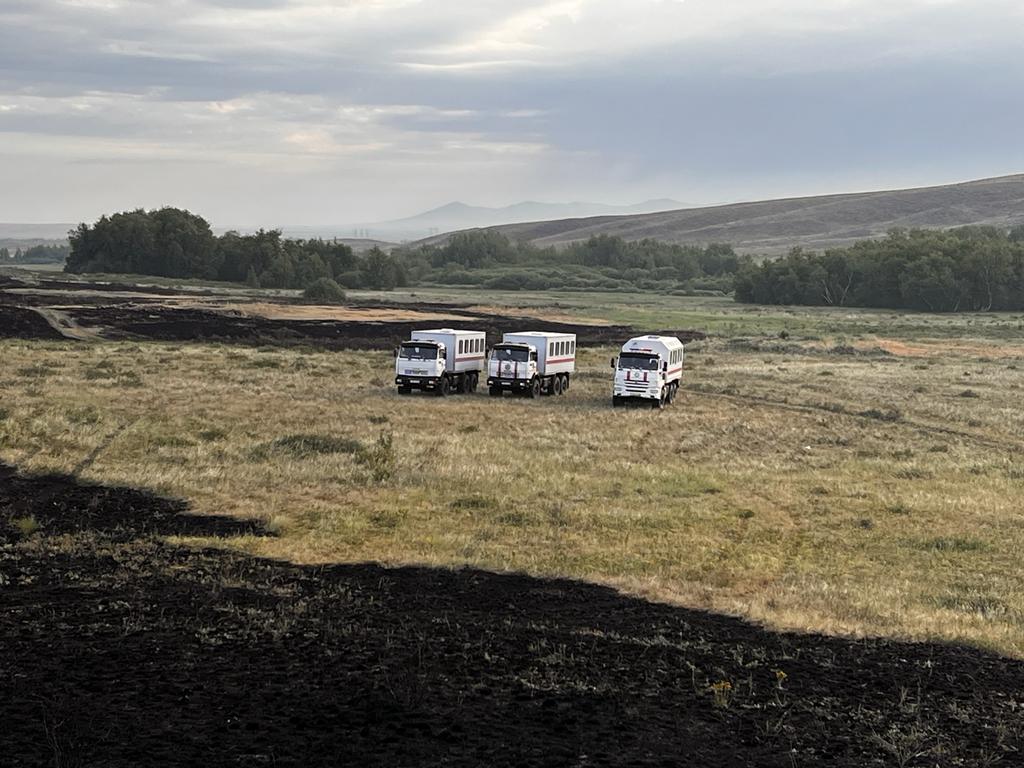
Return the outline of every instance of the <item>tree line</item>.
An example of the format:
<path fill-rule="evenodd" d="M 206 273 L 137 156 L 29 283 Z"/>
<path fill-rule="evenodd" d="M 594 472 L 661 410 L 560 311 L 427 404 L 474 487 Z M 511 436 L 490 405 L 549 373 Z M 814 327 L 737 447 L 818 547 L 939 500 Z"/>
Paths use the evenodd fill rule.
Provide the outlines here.
<path fill-rule="evenodd" d="M 745 303 L 863 307 L 921 310 L 935 312 L 1024 310 L 1024 225 L 1008 230 L 991 227 L 970 226 L 951 230 L 893 230 L 885 238 L 860 241 L 847 248 L 828 249 L 822 253 L 806 252 L 798 248 L 779 259 L 744 263 L 735 276 L 735 300 Z"/>
<path fill-rule="evenodd" d="M 23 249 L 17 247 L 13 255 L 7 247 L 0 248 L 0 263 L 15 264 L 58 264 L 64 262 L 68 256 L 70 249 L 68 245 L 50 245 L 40 244 Z"/>
<path fill-rule="evenodd" d="M 782 258 L 761 260 L 736 254 L 730 244 L 678 245 L 652 240 L 629 241 L 604 234 L 558 248 L 511 241 L 499 231 L 478 230 L 456 233 L 444 242 L 356 254 L 345 244 L 317 239 L 285 239 L 277 229 L 244 235 L 232 231 L 217 237 L 204 218 L 177 208 L 148 211 L 141 209 L 102 217 L 92 225 L 81 224 L 69 234 L 67 272 L 133 273 L 168 277 L 225 280 L 255 287 L 305 289 L 327 279 L 347 288 L 389 289 L 406 285 L 461 285 L 503 290 L 642 290 L 666 293 L 732 293 L 736 301 L 748 303 L 891 308 L 944 312 L 1024 309 L 1024 225 L 1011 230 L 973 226 L 950 230 L 895 230 L 884 238 L 860 241 L 849 247 L 812 252 L 797 248 Z"/>
<path fill-rule="evenodd" d="M 619 289 L 731 291 L 733 277 L 742 260 L 728 244 L 712 244 L 705 246 L 671 244 L 651 239 L 629 242 L 618 236 L 599 235 L 561 248 L 537 246 L 528 242 L 513 242 L 500 232 L 489 230 L 473 230 L 455 234 L 442 244 L 432 244 L 398 250 L 412 281 L 423 283 L 473 285 L 504 290 L 583 289 L 613 290 Z"/>
<path fill-rule="evenodd" d="M 177 278 L 192 278 L 245 283 L 253 287 L 303 289 L 319 280 L 329 279 L 351 288 L 391 289 L 406 284 L 403 262 L 378 249 L 357 256 L 348 245 L 317 239 L 285 239 L 279 230 L 261 230 L 248 236 L 232 231 L 215 237 L 207 220 L 185 210 L 167 207 L 150 211 L 141 209 L 104 216 L 91 225 L 83 223 L 69 233 L 69 251 L 64 271 L 75 273 L 128 273 Z"/>

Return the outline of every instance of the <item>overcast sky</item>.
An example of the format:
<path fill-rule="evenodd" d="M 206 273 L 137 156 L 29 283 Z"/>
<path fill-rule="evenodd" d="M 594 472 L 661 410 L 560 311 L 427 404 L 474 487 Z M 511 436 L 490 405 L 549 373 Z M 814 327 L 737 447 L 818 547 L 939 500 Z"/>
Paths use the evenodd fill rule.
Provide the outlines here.
<path fill-rule="evenodd" d="M 1024 4 L 1017 0 L 185 0 L 0 0 L 0 222 L 80 221 L 125 208 L 179 205 L 201 214 L 216 224 L 335 224 L 395 218 L 454 200 L 501 206 L 524 199 L 624 203 L 662 196 L 699 204 L 785 195 L 940 183 L 1024 171 Z"/>

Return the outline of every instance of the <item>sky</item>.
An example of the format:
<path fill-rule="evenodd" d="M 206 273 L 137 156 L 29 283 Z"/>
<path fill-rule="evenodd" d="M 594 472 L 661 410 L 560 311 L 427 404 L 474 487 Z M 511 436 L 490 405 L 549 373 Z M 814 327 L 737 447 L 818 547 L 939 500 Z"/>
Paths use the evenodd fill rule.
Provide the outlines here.
<path fill-rule="evenodd" d="M 89 222 L 105 212 L 172 205 L 188 208 L 218 225 L 338 224 L 393 219 L 457 200 L 477 205 L 504 205 L 524 200 L 630 203 L 663 196 L 695 204 L 945 183 L 1024 171 L 1024 4 L 1016 0 L 224 0 L 0 0 L 0 222 Z"/>

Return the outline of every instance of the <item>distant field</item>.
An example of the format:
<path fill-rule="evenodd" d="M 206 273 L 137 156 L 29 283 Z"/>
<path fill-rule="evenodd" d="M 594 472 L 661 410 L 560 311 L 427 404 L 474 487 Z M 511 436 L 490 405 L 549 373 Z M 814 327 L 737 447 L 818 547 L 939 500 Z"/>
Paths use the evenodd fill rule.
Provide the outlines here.
<path fill-rule="evenodd" d="M 0 458 L 25 470 L 76 472 L 87 480 L 148 488 L 187 499 L 198 512 L 260 518 L 278 537 L 236 536 L 228 545 L 248 552 L 300 562 L 373 561 L 473 566 L 601 581 L 644 596 L 753 617 L 773 627 L 960 641 L 1024 657 L 1024 575 L 1018 566 L 1024 539 L 1018 504 L 1024 489 L 1024 415 L 1019 406 L 1024 366 L 1020 315 L 947 316 L 738 307 L 726 300 L 619 294 L 491 294 L 439 290 L 388 294 L 389 300 L 450 301 L 628 323 L 644 328 L 698 328 L 714 336 L 690 347 L 683 396 L 665 412 L 609 408 L 611 346 L 585 349 L 573 388 L 563 399 L 399 398 L 391 385 L 391 354 L 205 344 L 0 341 Z"/>

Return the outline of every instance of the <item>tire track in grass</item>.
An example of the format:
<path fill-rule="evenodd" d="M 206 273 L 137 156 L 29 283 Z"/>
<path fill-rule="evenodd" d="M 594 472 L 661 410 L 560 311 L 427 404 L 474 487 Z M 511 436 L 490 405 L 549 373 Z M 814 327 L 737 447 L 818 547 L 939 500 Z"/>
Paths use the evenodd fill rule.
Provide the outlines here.
<path fill-rule="evenodd" d="M 794 412 L 813 414 L 821 413 L 868 422 L 897 424 L 915 429 L 928 434 L 960 438 L 994 450 L 1006 451 L 1015 453 L 1024 452 L 1024 443 L 1001 440 L 988 437 L 947 427 L 899 418 L 888 422 L 875 416 L 834 409 L 819 405 L 790 403 L 754 395 L 743 395 L 712 392 L 684 386 L 679 389 L 691 394 L 746 404 L 764 405 Z"/>
<path fill-rule="evenodd" d="M 137 423 L 139 416 L 122 424 L 116 428 L 95 446 L 89 454 L 78 463 L 72 470 L 71 474 L 76 477 L 83 471 L 88 468 L 95 462 L 102 452 L 108 449 L 113 442 L 118 437 L 127 429 Z"/>

